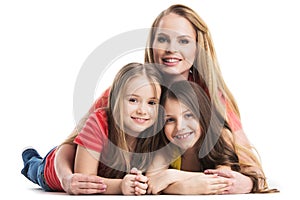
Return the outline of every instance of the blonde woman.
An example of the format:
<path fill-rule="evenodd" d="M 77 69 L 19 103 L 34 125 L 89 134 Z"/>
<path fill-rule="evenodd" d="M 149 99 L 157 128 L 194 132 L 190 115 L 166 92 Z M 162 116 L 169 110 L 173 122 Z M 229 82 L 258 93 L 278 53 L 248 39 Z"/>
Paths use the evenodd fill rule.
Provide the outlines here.
<path fill-rule="evenodd" d="M 164 77 L 169 84 L 179 79 L 189 80 L 197 83 L 205 90 L 220 113 L 227 121 L 232 132 L 232 137 L 234 138 L 238 156 L 242 170 L 248 173 L 248 177 L 244 174 L 240 173 L 229 172 L 221 170 L 207 171 L 207 173 L 214 173 L 231 179 L 234 183 L 229 193 L 246 193 L 245 188 L 251 188 L 251 192 L 259 192 L 267 190 L 268 186 L 266 180 L 262 167 L 254 149 L 243 130 L 241 122 L 239 110 L 236 102 L 232 94 L 226 84 L 222 76 L 210 32 L 206 24 L 194 10 L 184 5 L 177 4 L 171 6 L 165 10 L 155 19 L 150 32 L 147 46 L 145 52 L 145 63 L 156 63 L 164 73 Z M 95 183 L 88 181 L 89 177 L 76 174 L 72 174 L 72 164 L 70 161 L 75 153 L 75 147 L 71 145 L 63 145 L 59 150 L 56 165 L 59 176 L 65 190 L 69 193 L 76 193 L 78 188 L 76 183 L 81 180 L 88 185 Z M 89 112 L 90 112 L 102 105 L 107 103 L 107 92 L 105 92 L 95 103 Z M 74 131 L 80 130 L 80 123 Z M 57 164 L 59 163 L 68 163 L 66 164 Z"/>

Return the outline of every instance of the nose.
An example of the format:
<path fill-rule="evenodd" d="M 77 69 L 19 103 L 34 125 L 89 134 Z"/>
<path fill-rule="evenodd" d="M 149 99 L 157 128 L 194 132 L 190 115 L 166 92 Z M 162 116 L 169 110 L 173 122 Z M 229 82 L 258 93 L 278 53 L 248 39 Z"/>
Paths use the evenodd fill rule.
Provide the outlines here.
<path fill-rule="evenodd" d="M 182 131 L 186 129 L 186 125 L 185 120 L 180 117 L 181 118 L 178 118 L 176 126 L 177 132 L 178 132 Z"/>
<path fill-rule="evenodd" d="M 138 107 L 137 109 L 137 113 L 141 115 L 143 115 L 147 114 L 147 111 L 145 103 L 141 103 Z"/>
<path fill-rule="evenodd" d="M 178 52 L 178 46 L 176 42 L 177 41 L 171 40 L 168 45 L 166 49 L 166 51 L 171 53 Z"/>

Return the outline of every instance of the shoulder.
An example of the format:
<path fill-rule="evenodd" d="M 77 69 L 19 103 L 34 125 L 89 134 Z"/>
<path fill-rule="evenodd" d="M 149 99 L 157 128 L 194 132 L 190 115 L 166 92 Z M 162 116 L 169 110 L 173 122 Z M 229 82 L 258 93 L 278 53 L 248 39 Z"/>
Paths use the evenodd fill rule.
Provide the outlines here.
<path fill-rule="evenodd" d="M 108 119 L 107 110 L 106 108 L 99 108 L 97 109 L 92 113 L 90 117 L 94 119 L 93 120 L 97 122 L 97 124 L 101 127 L 107 127 L 108 123 Z"/>
<path fill-rule="evenodd" d="M 108 101 L 111 87 L 110 89 L 110 87 L 106 89 L 95 102 L 90 111 L 94 111 L 99 108 L 106 107 L 107 107 L 108 103 Z"/>

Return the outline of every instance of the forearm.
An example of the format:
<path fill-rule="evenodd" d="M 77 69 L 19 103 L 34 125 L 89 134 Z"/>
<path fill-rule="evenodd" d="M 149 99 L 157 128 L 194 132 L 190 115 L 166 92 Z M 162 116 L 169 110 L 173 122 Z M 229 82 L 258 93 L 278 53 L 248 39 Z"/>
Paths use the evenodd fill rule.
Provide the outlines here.
<path fill-rule="evenodd" d="M 122 179 L 117 179 L 103 178 L 104 181 L 103 181 L 105 185 L 107 185 L 106 191 L 101 194 L 123 194 L 121 189 Z"/>
<path fill-rule="evenodd" d="M 174 176 L 177 178 L 174 178 L 172 183 L 165 189 L 163 191 L 164 194 L 183 194 L 181 195 L 187 194 L 191 195 L 198 194 L 200 193 L 196 190 L 195 184 L 196 185 L 198 184 L 194 181 L 191 181 L 191 178 L 197 176 L 201 176 L 205 174 L 198 172 L 192 172 L 182 171 L 176 170 Z"/>
<path fill-rule="evenodd" d="M 56 153 L 55 162 L 55 167 L 56 173 L 61 183 L 63 183 L 63 178 L 73 174 L 74 159 L 76 150 L 76 145 L 68 144 L 62 144 L 58 149 Z"/>
<path fill-rule="evenodd" d="M 175 169 L 167 169 L 165 173 L 168 178 L 170 178 L 170 184 L 181 181 L 188 179 L 196 175 L 202 174 L 204 173 L 197 172 L 193 172 L 183 171 Z"/>

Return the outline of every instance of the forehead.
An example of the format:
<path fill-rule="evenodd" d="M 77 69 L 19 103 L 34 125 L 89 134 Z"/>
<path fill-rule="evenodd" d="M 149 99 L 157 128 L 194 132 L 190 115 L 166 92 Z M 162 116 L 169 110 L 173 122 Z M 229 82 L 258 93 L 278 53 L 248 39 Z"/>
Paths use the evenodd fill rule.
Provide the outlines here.
<path fill-rule="evenodd" d="M 183 112 L 183 111 L 190 110 L 187 106 L 179 101 L 179 100 L 169 98 L 166 100 L 165 107 L 164 105 L 167 114 L 176 114 L 174 113 L 179 114 Z"/>
<path fill-rule="evenodd" d="M 150 81 L 146 76 L 140 76 L 132 78 L 129 82 L 128 80 L 127 85 L 125 88 L 127 94 L 131 94 L 140 92 L 145 93 L 145 92 L 149 93 L 153 93 L 153 86 L 154 84 L 157 89 L 156 89 L 157 91 L 159 87 L 160 88 L 159 84 L 155 82 Z"/>
<path fill-rule="evenodd" d="M 191 37 L 196 37 L 196 33 L 194 29 L 192 24 L 185 18 L 176 14 L 172 13 L 169 14 L 164 16 L 163 16 L 159 23 L 158 24 L 157 33 L 177 34 L 178 35 L 187 35 Z"/>

